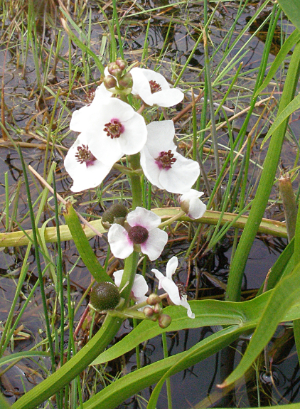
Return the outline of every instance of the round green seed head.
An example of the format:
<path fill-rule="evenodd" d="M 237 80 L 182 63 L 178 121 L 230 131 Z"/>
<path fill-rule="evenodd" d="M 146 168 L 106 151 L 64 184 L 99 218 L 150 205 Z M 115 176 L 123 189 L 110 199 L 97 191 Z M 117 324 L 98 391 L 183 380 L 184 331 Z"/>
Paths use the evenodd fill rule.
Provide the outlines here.
<path fill-rule="evenodd" d="M 100 311 L 114 309 L 118 304 L 120 300 L 120 295 L 117 287 L 113 283 L 107 282 L 102 282 L 93 287 L 90 297 L 90 303 L 95 309 Z"/>

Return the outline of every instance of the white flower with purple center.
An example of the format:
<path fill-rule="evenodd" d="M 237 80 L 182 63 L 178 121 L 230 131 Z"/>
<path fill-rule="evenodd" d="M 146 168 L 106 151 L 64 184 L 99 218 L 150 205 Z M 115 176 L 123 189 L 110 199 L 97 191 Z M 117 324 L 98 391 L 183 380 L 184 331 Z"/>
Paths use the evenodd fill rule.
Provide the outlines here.
<path fill-rule="evenodd" d="M 177 193 L 182 194 L 188 192 L 196 181 L 200 173 L 199 163 L 186 158 L 177 152 L 173 139 L 175 134 L 174 122 L 168 119 L 167 121 L 153 122 L 147 125 L 148 135 L 146 144 L 141 151 L 141 165 L 145 175 L 150 182 L 161 189 L 164 189 L 172 193 Z"/>
<path fill-rule="evenodd" d="M 145 144 L 147 137 L 147 128 L 143 117 L 139 114 L 128 104 L 116 98 L 110 98 L 100 91 L 100 94 L 96 95 L 92 103 L 74 112 L 70 124 L 70 129 L 77 132 L 84 132 L 88 140 L 89 147 L 95 157 L 102 162 L 110 165 L 118 161 L 124 154 L 131 155 L 139 152 Z"/>
<path fill-rule="evenodd" d="M 181 196 L 179 200 L 180 200 L 181 207 L 184 212 L 192 219 L 196 219 L 201 218 L 204 214 L 206 210 L 206 206 L 199 198 L 205 193 L 192 189 L 191 190 Z"/>
<path fill-rule="evenodd" d="M 88 145 L 88 139 L 85 133 L 81 133 L 68 152 L 65 158 L 64 163 L 66 170 L 73 179 L 73 185 L 70 191 L 77 192 L 98 186 L 103 180 L 109 172 L 112 166 L 103 163 L 96 158 L 91 151 Z"/>
<path fill-rule="evenodd" d="M 133 285 L 131 291 L 133 297 L 138 304 L 147 300 L 148 296 L 145 295 L 148 291 L 148 285 L 144 277 L 140 274 L 136 274 L 134 280 Z M 124 271 L 125 270 L 118 270 L 113 273 L 115 283 L 117 287 L 120 287 L 121 282 Z"/>
<path fill-rule="evenodd" d="M 172 303 L 176 305 L 180 305 L 187 309 L 187 314 L 189 318 L 195 318 L 195 314 L 191 312 L 191 307 L 187 301 L 187 297 L 183 290 L 183 286 L 181 285 L 177 286 L 172 279 L 172 276 L 175 272 L 178 266 L 178 260 L 176 256 L 173 256 L 168 262 L 166 268 L 166 277 L 161 272 L 156 269 L 151 270 L 159 281 L 159 289 L 163 288 L 167 292 L 170 299 Z"/>
<path fill-rule="evenodd" d="M 130 255 L 135 250 L 140 250 L 142 253 L 147 255 L 151 261 L 156 260 L 162 252 L 168 240 L 168 234 L 164 231 L 158 228 L 158 227 L 161 222 L 161 218 L 154 213 L 138 206 L 136 209 L 128 214 L 126 219 L 129 227 L 126 229 L 122 226 L 118 224 L 113 224 L 110 228 L 108 234 L 108 239 L 111 249 L 111 250 L 115 257 L 124 259 Z"/>
<path fill-rule="evenodd" d="M 184 95 L 180 89 L 176 88 L 170 88 L 170 85 L 162 75 L 152 70 L 135 67 L 136 68 L 131 69 L 130 73 L 132 76 L 133 81 L 132 94 L 137 95 L 149 106 L 156 105 L 163 107 L 170 107 L 175 105 L 179 103 L 183 100 Z"/>

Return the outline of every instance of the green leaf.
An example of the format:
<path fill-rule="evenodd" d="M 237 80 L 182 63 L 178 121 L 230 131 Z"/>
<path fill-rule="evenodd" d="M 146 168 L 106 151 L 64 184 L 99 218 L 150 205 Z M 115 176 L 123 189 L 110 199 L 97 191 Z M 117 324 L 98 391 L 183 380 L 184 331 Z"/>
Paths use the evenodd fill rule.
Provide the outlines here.
<path fill-rule="evenodd" d="M 8 363 L 13 361 L 18 360 L 25 358 L 41 356 L 50 356 L 50 353 L 39 351 L 22 351 L 24 352 L 20 352 L 5 356 L 0 359 L 0 366 L 2 366 Z"/>
<path fill-rule="evenodd" d="M 170 370 L 170 374 L 172 375 L 200 361 L 217 352 L 237 339 L 244 329 L 235 325 L 226 328 L 201 341 L 187 351 L 178 354 L 164 359 L 130 373 L 112 383 L 83 404 L 83 409 L 97 409 L 101 408 L 110 409 L 114 409 L 125 400 L 129 397 L 138 392 L 146 387 L 155 383 L 169 370 L 174 366 L 174 370 Z M 177 364 L 180 359 L 180 365 Z"/>
<path fill-rule="evenodd" d="M 278 3 L 284 12 L 290 20 L 295 26 L 299 31 L 300 29 L 300 5 L 299 0 L 278 0 Z"/>
<path fill-rule="evenodd" d="M 300 105 L 300 94 L 298 94 L 283 110 L 276 118 L 263 140 L 261 145 L 262 147 L 265 143 L 270 137 L 290 115 L 294 112 L 299 109 Z"/>
<path fill-rule="evenodd" d="M 281 280 L 273 290 L 267 293 L 272 293 L 262 313 L 258 324 L 243 358 L 237 367 L 222 384 L 221 387 L 226 387 L 239 379 L 245 373 L 255 360 L 272 337 L 279 323 L 288 317 L 286 313 L 298 302 L 299 304 L 299 289 L 300 267 L 300 262 L 292 273 Z"/>
<path fill-rule="evenodd" d="M 270 68 L 270 69 L 261 86 L 260 86 L 255 94 L 255 98 L 256 97 L 268 86 L 270 81 L 276 74 L 278 69 L 283 62 L 284 62 L 287 55 L 292 48 L 300 39 L 300 32 L 296 29 L 286 40 L 280 49 Z"/>
<path fill-rule="evenodd" d="M 6 400 L 0 392 L 0 405 L 1 409 L 10 409 L 11 407 L 7 402 Z"/>
<path fill-rule="evenodd" d="M 113 282 L 99 262 L 91 247 L 87 238 L 83 230 L 83 228 L 75 211 L 71 203 L 68 203 L 64 215 L 67 224 L 72 235 L 73 240 L 84 263 L 97 282 L 101 282 L 106 281 Z"/>

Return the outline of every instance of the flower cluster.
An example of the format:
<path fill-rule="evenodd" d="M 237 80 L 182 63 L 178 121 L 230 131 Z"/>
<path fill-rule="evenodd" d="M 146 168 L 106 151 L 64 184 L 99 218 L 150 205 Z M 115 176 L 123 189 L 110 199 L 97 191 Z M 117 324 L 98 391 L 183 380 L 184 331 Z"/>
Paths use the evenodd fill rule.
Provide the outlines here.
<path fill-rule="evenodd" d="M 103 83 L 96 89 L 94 98 L 90 104 L 74 112 L 70 124 L 70 130 L 80 133 L 67 153 L 64 164 L 67 171 L 73 179 L 72 192 L 78 192 L 100 185 L 113 167 L 124 155 L 139 155 L 142 172 L 152 185 L 169 192 L 181 195 L 179 200 L 183 211 L 192 219 L 203 217 L 206 207 L 199 198 L 204 193 L 191 189 L 201 173 L 198 162 L 184 157 L 178 151 L 175 142 L 175 129 L 173 120 L 156 121 L 146 124 L 142 113 L 145 108 L 151 106 L 171 107 L 181 102 L 184 96 L 180 89 L 171 87 L 162 75 L 151 70 L 135 67 L 129 70 L 125 61 L 119 59 L 107 66 L 104 72 L 105 76 Z M 148 256 L 151 261 L 156 260 L 161 254 L 168 240 L 168 234 L 159 228 L 161 220 L 157 214 L 138 206 L 134 211 L 127 213 L 126 209 L 121 215 L 114 215 L 111 209 L 103 220 L 103 225 L 108 229 L 108 240 L 113 255 L 118 258 L 125 259 L 134 251 L 138 251 Z M 152 270 L 159 280 L 159 288 L 163 288 L 168 292 L 170 300 L 175 304 L 185 306 L 189 317 L 194 318 L 185 295 L 171 279 L 178 265 L 177 257 L 173 257 L 167 264 L 166 277 L 156 269 Z M 137 302 L 145 302 L 148 286 L 144 278 L 137 274 L 132 289 L 132 294 Z M 163 321 L 160 325 L 167 325 L 167 320 L 157 306 L 147 312 L 152 316 L 153 314 Z M 133 99 L 142 101 L 140 108 L 137 112 L 127 101 L 129 93 Z M 121 269 L 114 274 L 116 285 L 120 284 L 123 272 Z M 133 170 L 118 166 L 131 175 Z"/>

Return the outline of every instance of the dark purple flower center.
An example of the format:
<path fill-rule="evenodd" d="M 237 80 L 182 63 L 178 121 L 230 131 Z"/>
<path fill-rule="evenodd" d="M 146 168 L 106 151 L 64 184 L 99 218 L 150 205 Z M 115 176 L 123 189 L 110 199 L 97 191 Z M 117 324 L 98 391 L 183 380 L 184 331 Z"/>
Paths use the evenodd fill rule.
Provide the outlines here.
<path fill-rule="evenodd" d="M 87 167 L 93 165 L 96 160 L 96 159 L 89 149 L 87 145 L 77 146 L 77 152 L 75 155 L 77 161 L 81 164 L 85 163 Z"/>
<path fill-rule="evenodd" d="M 152 94 L 162 90 L 160 85 L 155 81 L 154 80 L 150 80 L 149 82 L 151 91 Z"/>
<path fill-rule="evenodd" d="M 173 157 L 174 155 L 170 149 L 168 152 L 162 151 L 157 158 L 155 158 L 156 163 L 159 167 L 161 169 L 170 169 L 175 162 L 176 162 L 176 158 Z"/>
<path fill-rule="evenodd" d="M 130 229 L 128 233 L 129 238 L 133 244 L 141 244 L 145 242 L 148 238 L 149 234 L 147 229 L 145 227 L 137 225 L 131 228 Z"/>
<path fill-rule="evenodd" d="M 125 129 L 118 119 L 114 118 L 112 118 L 110 122 L 105 124 L 105 126 L 104 130 L 111 139 L 118 138 L 119 138 L 124 131 Z"/>

